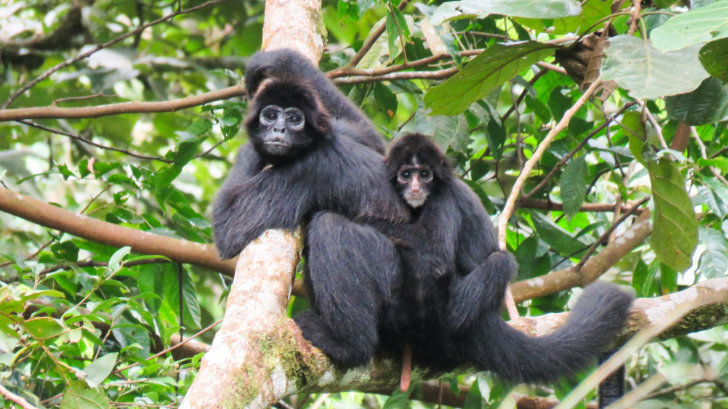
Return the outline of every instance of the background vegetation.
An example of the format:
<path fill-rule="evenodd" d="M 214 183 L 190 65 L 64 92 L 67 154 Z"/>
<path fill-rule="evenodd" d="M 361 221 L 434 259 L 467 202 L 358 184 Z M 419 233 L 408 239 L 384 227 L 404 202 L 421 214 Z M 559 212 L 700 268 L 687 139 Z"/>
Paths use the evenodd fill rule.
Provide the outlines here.
<path fill-rule="evenodd" d="M 188 258 L 135 245 L 147 233 L 210 244 L 209 204 L 246 136 L 239 128 L 248 103 L 239 84 L 247 56 L 260 49 L 264 3 L 235 1 L 72 1 L 8 0 L 0 5 L 0 255 L 0 401 L 5 408 L 14 407 L 20 396 L 36 407 L 176 407 L 196 374 L 200 354 L 212 340 L 228 289 L 231 266 L 188 253 Z M 598 277 L 632 287 L 639 297 L 658 297 L 713 279 L 723 288 L 728 267 L 728 129 L 728 2 L 557 0 L 392 2 L 379 0 L 323 1 L 322 18 L 328 34 L 326 51 L 319 64 L 391 139 L 411 130 L 435 136 L 496 221 L 515 187 L 519 198 L 505 238 L 521 267 L 513 290 L 522 316 L 564 311 L 580 286 Z M 714 328 L 651 343 L 638 349 L 627 362 L 628 384 L 638 389 L 636 407 L 728 407 L 728 378 L 724 298 L 696 328 Z M 519 388 L 516 395 L 486 374 L 450 374 L 441 379 L 454 390 L 465 388 L 460 400 L 427 399 L 415 389 L 410 402 L 399 393 L 390 397 L 353 392 L 289 397 L 278 405 L 303 408 L 432 406 L 441 403 L 476 408 L 494 405 L 524 405 L 521 394 L 540 398 L 540 404 L 563 399 L 579 379 L 549 388 Z M 13 202 L 11 191 L 87 216 L 87 233 L 65 227 L 66 218 L 28 201 Z M 128 241 L 106 225 L 93 225 L 91 218 L 134 229 L 139 234 Z M 622 243 L 628 243 L 616 259 L 597 258 Z M 638 231 L 634 219 L 652 217 L 651 229 Z M 306 307 L 305 298 L 295 296 L 288 313 Z M 166 349 L 195 334 L 195 340 L 171 350 Z M 535 167 L 525 167 L 535 154 Z M 593 98 L 579 100 L 586 90 Z"/>

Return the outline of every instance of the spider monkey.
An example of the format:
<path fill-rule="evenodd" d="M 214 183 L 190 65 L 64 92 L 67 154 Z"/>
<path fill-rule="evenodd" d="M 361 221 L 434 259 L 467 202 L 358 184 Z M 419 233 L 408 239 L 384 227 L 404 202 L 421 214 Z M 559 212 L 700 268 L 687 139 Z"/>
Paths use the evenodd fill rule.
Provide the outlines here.
<path fill-rule="evenodd" d="M 402 259 L 402 284 L 398 302 L 385 321 L 385 339 L 390 339 L 401 346 L 403 340 L 411 349 L 414 362 L 446 371 L 469 362 L 478 369 L 491 371 L 510 382 L 547 383 L 581 370 L 607 349 L 624 325 L 633 296 L 608 283 L 594 283 L 586 287 L 565 323 L 552 334 L 540 337 L 529 336 L 509 326 L 501 317 L 500 311 L 507 283 L 518 268 L 510 253 L 498 250 L 494 229 L 477 196 L 461 181 L 454 176 L 444 154 L 433 141 L 420 134 L 410 134 L 396 140 L 385 160 L 390 181 L 411 213 L 412 222 L 398 225 L 377 224 L 378 229 L 394 241 Z"/>

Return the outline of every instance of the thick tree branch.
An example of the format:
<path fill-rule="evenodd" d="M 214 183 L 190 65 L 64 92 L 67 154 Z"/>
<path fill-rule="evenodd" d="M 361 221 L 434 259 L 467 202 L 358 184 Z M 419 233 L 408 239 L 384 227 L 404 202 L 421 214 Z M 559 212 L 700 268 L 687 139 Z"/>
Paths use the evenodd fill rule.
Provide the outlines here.
<path fill-rule="evenodd" d="M 274 397 L 278 399 L 298 393 L 332 392 L 350 390 L 357 390 L 366 392 L 389 393 L 398 387 L 400 364 L 390 357 L 379 357 L 367 366 L 343 371 L 335 368 L 321 352 L 300 339 L 300 334 L 290 319 L 279 325 L 293 332 L 285 334 L 294 341 L 282 345 L 303 350 L 275 350 L 280 356 L 295 358 L 291 361 L 284 359 L 279 364 L 284 365 L 279 371 L 293 376 L 279 381 L 288 387 L 288 391 Z M 692 311 L 659 336 L 660 340 L 711 328 L 728 320 L 728 278 L 720 278 L 699 283 L 682 291 L 660 297 L 637 299 L 633 305 L 628 323 L 621 337 L 623 341 L 652 324 L 664 321 L 672 311 L 690 304 Z M 543 336 L 552 332 L 566 321 L 569 313 L 553 313 L 535 317 L 523 317 L 508 322 L 511 326 L 532 336 Z M 440 402 L 436 384 L 428 382 L 423 389 L 423 396 L 413 396 L 429 402 Z M 463 389 L 458 395 L 448 391 L 442 395 L 442 403 L 453 406 L 463 406 L 465 394 Z M 412 375 L 416 381 L 421 382 L 439 377 L 444 374 L 425 370 L 415 367 Z M 519 404 L 521 408 L 529 407 L 528 397 Z M 469 368 L 461 368 L 458 373 L 469 372 Z M 251 282 L 259 279 L 250 277 Z"/>
<path fill-rule="evenodd" d="M 214 246 L 154 234 L 106 222 L 60 208 L 32 198 L 15 193 L 8 189 L 0 187 L 0 210 L 4 211 L 40 225 L 55 229 L 115 247 L 131 246 L 134 251 L 145 254 L 163 255 L 175 261 L 192 264 L 229 274 L 234 270 L 234 261 L 220 259 Z"/>

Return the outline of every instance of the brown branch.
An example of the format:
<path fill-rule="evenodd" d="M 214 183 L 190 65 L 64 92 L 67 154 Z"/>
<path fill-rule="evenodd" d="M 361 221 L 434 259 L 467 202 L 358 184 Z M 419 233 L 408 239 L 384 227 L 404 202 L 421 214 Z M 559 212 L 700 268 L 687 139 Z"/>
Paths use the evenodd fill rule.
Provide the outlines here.
<path fill-rule="evenodd" d="M 640 200 L 631 207 L 627 212 L 622 215 L 595 241 L 581 258 L 580 262 L 573 269 L 579 272 L 585 264 L 596 250 L 598 246 L 607 241 L 610 236 L 616 229 L 620 225 L 629 217 L 635 213 L 640 206 L 648 201 L 650 198 L 649 196 Z"/>
<path fill-rule="evenodd" d="M 169 112 L 201 105 L 207 103 L 247 95 L 243 85 L 237 85 L 228 88 L 174 100 L 150 102 L 146 101 L 138 101 L 83 107 L 72 107 L 64 108 L 53 106 L 7 109 L 0 110 L 0 121 L 7 121 L 25 119 L 58 118 L 94 118 L 103 116 L 130 113 L 146 113 Z"/>
<path fill-rule="evenodd" d="M 18 194 L 4 188 L 0 188 L 0 210 L 4 211 L 40 225 L 65 232 L 94 241 L 116 247 L 130 246 L 135 251 L 140 253 L 165 256 L 177 262 L 193 264 L 229 275 L 234 272 L 234 260 L 221 260 L 214 246 L 168 237 L 113 224 L 72 212 L 29 197 Z"/>
<path fill-rule="evenodd" d="M 529 208 L 553 211 L 563 211 L 563 204 L 543 199 L 535 199 L 519 198 L 518 203 L 518 208 Z M 616 212 L 614 211 L 624 212 L 629 211 L 633 206 L 633 204 L 621 204 L 621 205 L 605 203 L 583 203 L 579 211 L 584 212 Z M 644 209 L 635 209 L 634 214 L 641 214 Z"/>
<path fill-rule="evenodd" d="M 274 350 L 281 356 L 297 356 L 297 360 L 290 361 L 285 359 L 279 362 L 283 365 L 295 365 L 295 368 L 281 368 L 278 374 L 286 379 L 276 378 L 282 385 L 288 385 L 288 390 L 280 394 L 278 399 L 298 393 L 334 392 L 348 390 L 354 390 L 387 394 L 398 388 L 400 364 L 388 357 L 376 358 L 369 366 L 343 370 L 333 367 L 325 355 L 305 341 L 301 341 L 292 320 L 285 319 L 281 326 L 294 329 L 296 342 L 287 344 L 287 348 L 301 348 L 294 350 Z M 653 324 L 663 321 L 676 309 L 691 305 L 692 310 L 679 321 L 660 335 L 658 339 L 666 339 L 711 328 L 724 322 L 728 317 L 728 277 L 704 281 L 679 292 L 659 297 L 637 299 L 632 306 L 629 319 L 621 337 L 622 341 Z M 419 382 L 423 382 L 422 395 L 412 397 L 435 403 L 441 403 L 453 406 L 462 406 L 467 392 L 465 387 L 458 394 L 443 390 L 441 394 L 437 383 L 425 381 L 436 378 L 442 374 L 416 367 L 412 376 Z M 511 326 L 532 336 L 543 336 L 551 333 L 564 323 L 569 312 L 545 314 L 537 317 L 522 317 L 508 322 Z M 251 286 L 258 278 L 249 276 Z M 461 368 L 459 372 L 468 373 L 469 368 Z"/>
<path fill-rule="evenodd" d="M 619 260 L 644 242 L 652 231 L 652 225 L 649 219 L 651 213 L 645 209 L 633 225 L 620 236 L 610 243 L 599 253 L 593 257 L 578 271 L 572 268 L 555 271 L 542 276 L 532 278 L 514 283 L 511 287 L 516 303 L 579 286 L 583 286 L 595 280 L 604 273 Z"/>
<path fill-rule="evenodd" d="M 0 395 L 18 405 L 24 409 L 38 409 L 23 398 L 17 395 L 12 393 L 1 384 L 0 385 Z"/>
<path fill-rule="evenodd" d="M 446 79 L 458 72 L 458 66 L 445 69 L 432 71 L 412 71 L 396 72 L 388 74 L 369 76 L 355 76 L 343 78 L 337 78 L 334 82 L 339 85 L 348 85 L 384 81 L 401 80 L 424 79 Z"/>
<path fill-rule="evenodd" d="M 443 59 L 451 58 L 451 55 L 447 54 L 440 54 L 411 61 L 378 69 L 358 69 L 342 67 L 328 72 L 327 76 L 332 79 L 351 76 L 366 76 L 373 77 L 391 73 L 403 71 L 408 69 L 426 66 Z M 457 53 L 461 56 L 473 56 L 481 54 L 485 49 L 476 49 L 474 50 L 467 50 Z"/>
<path fill-rule="evenodd" d="M 178 10 L 168 15 L 143 25 L 114 39 L 102 44 L 97 45 L 86 51 L 53 67 L 34 79 L 26 83 L 19 89 L 12 94 L 0 107 L 0 109 L 5 109 L 16 99 L 25 92 L 47 78 L 54 73 L 67 66 L 83 59 L 93 54 L 102 49 L 107 48 L 141 32 L 150 27 L 168 20 L 182 14 L 193 12 L 224 1 L 225 0 L 211 0 L 196 6 L 182 10 Z"/>

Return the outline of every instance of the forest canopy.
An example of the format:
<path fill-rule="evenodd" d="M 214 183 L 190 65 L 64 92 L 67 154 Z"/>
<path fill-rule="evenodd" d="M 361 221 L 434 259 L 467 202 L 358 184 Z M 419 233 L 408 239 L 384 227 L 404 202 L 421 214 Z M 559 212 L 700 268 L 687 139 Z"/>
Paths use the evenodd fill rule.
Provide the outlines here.
<path fill-rule="evenodd" d="M 216 333 L 234 337 L 261 355 L 233 375 L 246 387 L 209 390 L 241 405 L 291 409 L 455 406 L 460 407 L 594 407 L 596 384 L 608 371 L 593 369 L 549 387 L 507 385 L 489 374 L 464 370 L 445 374 L 417 370 L 409 393 L 395 392 L 399 362 L 381 358 L 360 371 L 331 370 L 330 362 L 292 336 L 290 317 L 309 306 L 300 284 L 302 265 L 298 266 L 291 298 L 280 301 L 281 321 L 267 322 L 251 313 L 271 309 L 244 310 L 268 326 L 264 337 L 242 324 L 234 329 L 219 324 L 226 313 L 245 302 L 231 285 L 236 261 L 220 260 L 212 245 L 211 202 L 247 136 L 242 125 L 249 101 L 242 81 L 249 56 L 261 49 L 291 46 L 309 56 L 372 121 L 388 141 L 413 131 L 432 136 L 450 159 L 457 175 L 478 195 L 498 229 L 500 243 L 513 254 L 520 267 L 511 288 L 521 318 L 512 320 L 515 327 L 536 335 L 559 324 L 586 284 L 599 279 L 630 289 L 638 298 L 613 363 L 625 366 L 631 408 L 728 407 L 727 328 L 728 277 L 728 0 L 671 1 L 527 0 L 396 1 L 372 0 L 304 1 L 291 5 L 303 13 L 281 12 L 285 2 L 206 1 L 10 0 L 0 3 L 0 403 L 2 407 L 45 408 L 178 407 L 190 389 Z M 294 234 L 284 251 L 271 250 L 271 269 L 281 265 L 280 280 L 253 274 L 236 277 L 264 293 L 280 287 L 287 291 L 301 242 Z M 270 384 L 276 367 L 283 367 L 286 389 Z M 269 381 L 256 384 L 260 370 Z"/>

